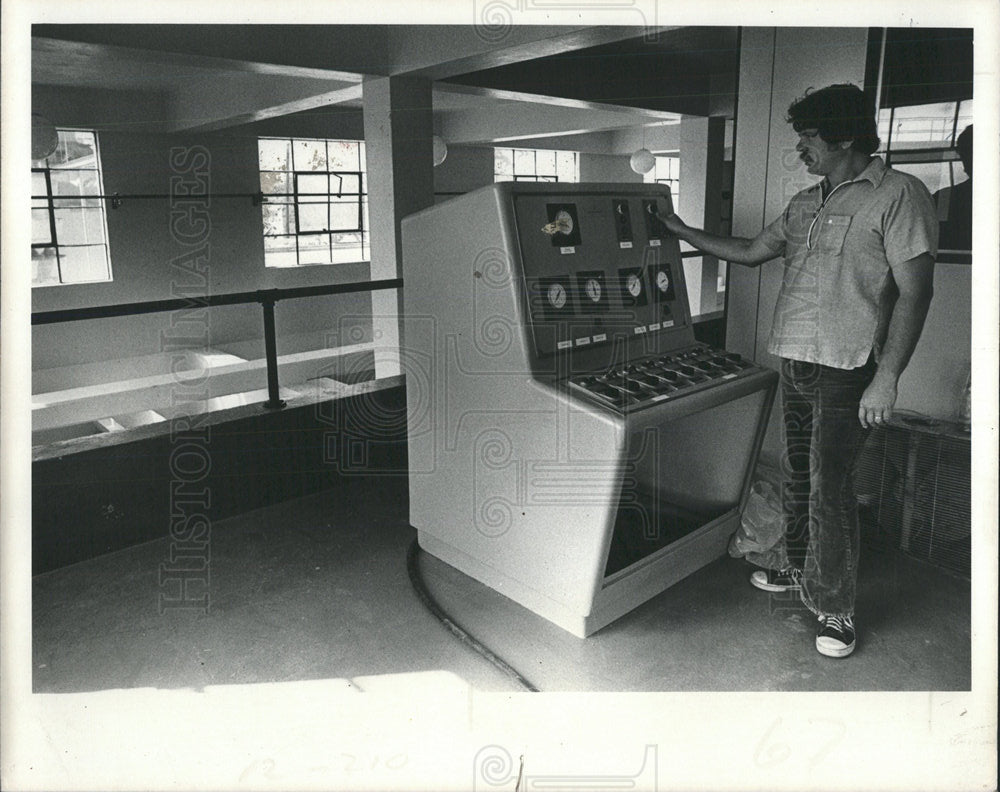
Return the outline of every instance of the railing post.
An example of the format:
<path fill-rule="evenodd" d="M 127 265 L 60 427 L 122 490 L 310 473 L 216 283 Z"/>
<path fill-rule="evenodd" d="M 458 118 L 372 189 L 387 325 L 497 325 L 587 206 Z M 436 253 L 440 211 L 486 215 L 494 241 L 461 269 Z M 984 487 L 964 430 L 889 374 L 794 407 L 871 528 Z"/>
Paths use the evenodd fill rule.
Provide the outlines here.
<path fill-rule="evenodd" d="M 269 398 L 263 405 L 265 409 L 283 409 L 287 404 L 279 398 L 279 389 L 274 311 L 275 299 L 271 295 L 265 296 L 261 294 L 260 301 L 263 309 L 265 349 Z"/>

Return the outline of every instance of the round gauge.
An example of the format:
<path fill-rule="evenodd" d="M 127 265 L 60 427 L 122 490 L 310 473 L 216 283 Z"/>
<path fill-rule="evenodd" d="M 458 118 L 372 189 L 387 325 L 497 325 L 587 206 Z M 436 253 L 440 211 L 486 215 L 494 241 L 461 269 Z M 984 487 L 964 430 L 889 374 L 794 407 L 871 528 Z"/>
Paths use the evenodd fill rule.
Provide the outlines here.
<path fill-rule="evenodd" d="M 669 277 L 666 271 L 660 270 L 656 276 L 656 283 L 657 287 L 660 291 L 665 293 L 669 289 L 670 283 Z"/>
<path fill-rule="evenodd" d="M 588 297 L 592 302 L 596 303 L 601 300 L 602 292 L 602 287 L 600 281 L 595 278 L 591 278 L 586 281 L 585 290 Z"/>
<path fill-rule="evenodd" d="M 563 308 L 566 303 L 567 299 L 566 291 L 561 284 L 555 283 L 549 286 L 547 293 L 547 297 L 550 305 L 557 309 Z"/>
<path fill-rule="evenodd" d="M 638 297 L 640 294 L 642 289 L 642 285 L 639 277 L 635 274 L 630 274 L 627 278 L 626 285 L 628 292 L 634 297 Z"/>

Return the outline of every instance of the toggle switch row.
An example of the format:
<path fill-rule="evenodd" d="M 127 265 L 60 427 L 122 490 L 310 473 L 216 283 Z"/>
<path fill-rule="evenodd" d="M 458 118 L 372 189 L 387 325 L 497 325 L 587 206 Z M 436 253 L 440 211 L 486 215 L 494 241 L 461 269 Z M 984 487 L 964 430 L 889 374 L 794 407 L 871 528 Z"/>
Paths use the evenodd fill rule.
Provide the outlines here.
<path fill-rule="evenodd" d="M 741 371 L 753 365 L 734 353 L 728 353 L 709 349 L 699 349 L 640 361 L 602 373 L 574 377 L 569 381 L 574 385 L 622 409 L 651 401 L 660 401 L 679 391 L 683 391 L 709 381 L 734 378 Z"/>

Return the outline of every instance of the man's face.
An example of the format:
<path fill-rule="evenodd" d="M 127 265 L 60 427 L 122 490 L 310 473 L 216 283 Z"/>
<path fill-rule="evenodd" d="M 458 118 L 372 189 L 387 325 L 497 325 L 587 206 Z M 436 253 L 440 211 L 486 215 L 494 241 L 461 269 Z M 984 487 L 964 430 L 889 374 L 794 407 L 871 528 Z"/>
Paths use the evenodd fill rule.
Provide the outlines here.
<path fill-rule="evenodd" d="M 832 144 L 823 140 L 816 129 L 805 129 L 798 133 L 799 139 L 796 149 L 799 153 L 800 159 L 806 164 L 808 173 L 815 175 L 828 175 L 847 156 L 849 150 L 836 143 Z"/>

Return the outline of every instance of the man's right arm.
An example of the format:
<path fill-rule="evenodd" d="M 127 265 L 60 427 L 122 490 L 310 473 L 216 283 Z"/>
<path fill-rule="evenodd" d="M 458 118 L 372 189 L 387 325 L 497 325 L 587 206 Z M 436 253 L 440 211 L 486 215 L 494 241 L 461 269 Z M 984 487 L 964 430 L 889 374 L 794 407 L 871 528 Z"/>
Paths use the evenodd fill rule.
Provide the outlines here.
<path fill-rule="evenodd" d="M 751 266 L 756 266 L 777 256 L 780 252 L 773 249 L 765 243 L 763 233 L 754 238 L 726 237 L 713 234 L 687 226 L 675 213 L 668 216 L 658 218 L 669 232 L 701 251 L 726 261 Z"/>

